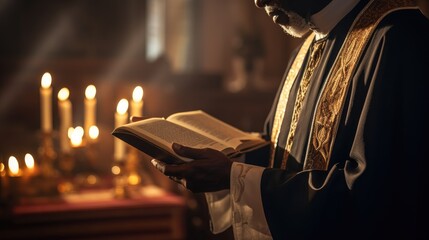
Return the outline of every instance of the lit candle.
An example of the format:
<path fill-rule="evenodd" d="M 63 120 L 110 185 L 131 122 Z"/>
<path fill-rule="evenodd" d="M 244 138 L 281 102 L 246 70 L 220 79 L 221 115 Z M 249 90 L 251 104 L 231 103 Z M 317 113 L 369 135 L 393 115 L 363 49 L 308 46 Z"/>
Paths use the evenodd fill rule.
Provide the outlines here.
<path fill-rule="evenodd" d="M 97 126 L 94 125 L 90 127 L 89 130 L 89 137 L 92 141 L 96 141 L 99 135 L 99 130 Z"/>
<path fill-rule="evenodd" d="M 84 126 L 84 130 L 85 136 L 88 140 L 89 134 L 89 128 L 94 125 L 96 125 L 96 97 L 95 99 L 96 93 L 96 87 L 93 85 L 88 85 L 85 91 L 85 105 L 84 103 L 85 109 Z"/>
<path fill-rule="evenodd" d="M 13 177 L 17 177 L 21 175 L 21 172 L 19 168 L 19 164 L 15 156 L 10 156 L 8 162 L 9 172 L 9 176 Z"/>
<path fill-rule="evenodd" d="M 82 144 L 83 140 L 84 130 L 81 126 L 78 126 L 72 130 L 70 134 L 70 138 L 72 146 L 75 147 L 80 147 Z"/>
<path fill-rule="evenodd" d="M 12 201 L 18 200 L 21 192 L 22 178 L 22 173 L 20 169 L 18 161 L 14 156 L 10 156 L 8 161 L 9 175 L 9 192 L 10 196 L 12 199 Z"/>
<path fill-rule="evenodd" d="M 143 99 L 143 96 L 144 92 L 142 87 L 138 86 L 133 90 L 133 91 L 130 111 L 131 111 L 131 116 L 142 116 L 143 104 L 144 103 L 142 99 Z"/>
<path fill-rule="evenodd" d="M 117 110 L 115 114 L 115 128 L 125 124 L 128 122 L 128 112 L 127 114 L 128 108 L 128 101 L 125 99 L 121 99 L 118 104 L 117 106 Z M 116 161 L 120 161 L 124 159 L 125 155 L 126 146 L 124 142 L 122 140 L 115 138 L 114 141 L 114 158 Z"/>
<path fill-rule="evenodd" d="M 0 201 L 2 201 L 8 197 L 9 184 L 9 180 L 7 177 L 6 168 L 3 162 L 0 162 Z"/>
<path fill-rule="evenodd" d="M 52 89 L 51 87 L 52 79 L 51 75 L 47 72 L 42 76 L 41 83 L 40 93 L 41 109 L 41 128 L 43 133 L 50 133 L 52 130 Z"/>
<path fill-rule="evenodd" d="M 69 99 L 70 91 L 66 88 L 62 88 L 58 93 L 58 98 L 59 102 L 58 102 L 60 121 L 59 137 L 60 141 L 60 146 L 62 153 L 69 153 L 71 149 L 70 143 L 68 139 L 68 130 L 72 125 L 72 105 Z"/>
<path fill-rule="evenodd" d="M 1 161 L 0 163 L 0 177 L 2 177 L 2 178 L 6 176 L 6 170 L 5 166 Z"/>
<path fill-rule="evenodd" d="M 35 163 L 33 156 L 31 154 L 27 153 L 25 156 L 24 161 L 25 159 L 25 164 L 27 168 L 27 175 L 31 176 L 34 175 L 36 170 Z"/>

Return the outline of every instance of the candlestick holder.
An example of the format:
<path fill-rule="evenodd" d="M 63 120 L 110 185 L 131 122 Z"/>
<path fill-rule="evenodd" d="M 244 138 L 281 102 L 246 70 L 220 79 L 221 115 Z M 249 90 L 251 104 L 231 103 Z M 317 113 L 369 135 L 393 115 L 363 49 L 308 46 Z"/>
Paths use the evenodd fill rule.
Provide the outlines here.
<path fill-rule="evenodd" d="M 126 191 L 127 185 L 127 176 L 125 172 L 125 165 L 124 160 L 115 160 L 113 166 L 112 165 L 113 181 L 113 193 L 114 197 L 119 199 L 128 198 L 127 189 Z"/>
<path fill-rule="evenodd" d="M 59 168 L 61 172 L 61 179 L 58 184 L 58 191 L 62 194 L 66 194 L 74 191 L 75 189 L 73 175 L 73 170 L 75 166 L 75 160 L 73 155 L 70 151 L 70 153 L 64 153 L 60 154 L 59 159 Z"/>
<path fill-rule="evenodd" d="M 16 174 L 18 175 L 10 176 L 9 179 L 9 188 L 10 194 L 9 192 L 10 201 L 13 205 L 14 204 L 19 202 L 23 192 L 23 178 L 22 174 Z"/>
<path fill-rule="evenodd" d="M 54 134 L 53 132 L 42 132 L 40 145 L 38 151 L 40 162 L 40 175 L 39 180 L 36 187 L 40 193 L 40 194 L 45 195 L 57 195 L 58 193 L 57 185 L 58 177 L 59 176 L 58 172 L 54 167 L 55 160 L 57 159 L 57 154 L 54 148 L 53 140 Z"/>
<path fill-rule="evenodd" d="M 54 167 L 54 162 L 57 157 L 57 154 L 54 148 L 53 141 L 53 134 L 52 132 L 48 133 L 44 132 L 46 133 L 42 133 L 41 139 L 41 143 L 38 150 L 40 160 L 41 174 L 44 177 L 49 178 L 56 177 L 58 174 Z"/>
<path fill-rule="evenodd" d="M 99 151 L 97 142 L 93 140 L 89 139 L 86 143 L 86 145 L 84 155 L 84 165 L 82 171 L 83 172 L 82 179 L 82 184 L 86 187 L 93 187 L 98 185 L 101 183 L 101 179 L 98 172 L 97 168 L 97 164 L 99 159 Z"/>
<path fill-rule="evenodd" d="M 2 162 L 0 162 L 0 216 L 4 217 L 6 214 L 7 213 L 2 211 L 9 208 L 10 203 L 10 195 L 9 188 L 10 190 L 9 183 L 9 179 L 6 168 L 5 164 Z"/>
<path fill-rule="evenodd" d="M 62 171 L 63 171 L 64 181 L 63 183 L 68 183 L 68 188 L 63 189 L 65 193 L 78 190 L 84 188 L 92 187 L 99 182 L 99 178 L 96 172 L 96 161 L 98 156 L 97 151 L 94 144 L 84 139 L 80 144 L 72 145 L 72 149 L 70 157 L 65 159 L 61 160 L 64 164 L 60 164 Z"/>
<path fill-rule="evenodd" d="M 142 185 L 142 178 L 139 166 L 138 151 L 138 150 L 134 148 L 130 148 L 127 155 L 125 165 L 125 170 L 127 184 L 126 187 L 127 194 L 131 197 L 140 195 L 140 189 Z"/>

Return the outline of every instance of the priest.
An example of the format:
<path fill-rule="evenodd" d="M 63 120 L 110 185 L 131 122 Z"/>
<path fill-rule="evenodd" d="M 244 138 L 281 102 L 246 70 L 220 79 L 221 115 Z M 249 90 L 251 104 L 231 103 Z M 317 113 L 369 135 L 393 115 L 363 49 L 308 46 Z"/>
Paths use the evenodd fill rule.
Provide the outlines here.
<path fill-rule="evenodd" d="M 376 237 L 402 239 L 414 239 L 421 233 L 419 218 L 425 208 L 422 196 L 429 178 L 424 172 L 424 164 L 429 158 L 426 153 L 429 117 L 429 99 L 427 93 L 429 86 L 429 22 L 415 5 L 414 0 L 255 0 L 256 6 L 264 10 L 287 34 L 304 39 L 302 44 L 293 55 L 287 67 L 275 101 L 266 122 L 264 137 L 272 143 L 270 153 L 248 162 L 250 158 L 230 159 L 221 153 L 211 149 L 199 149 L 173 144 L 173 148 L 178 154 L 196 160 L 178 165 L 167 165 L 154 159 L 153 164 L 165 174 L 194 192 L 204 192 L 209 206 L 212 231 L 217 234 L 232 226 L 235 239 L 372 239 Z"/>

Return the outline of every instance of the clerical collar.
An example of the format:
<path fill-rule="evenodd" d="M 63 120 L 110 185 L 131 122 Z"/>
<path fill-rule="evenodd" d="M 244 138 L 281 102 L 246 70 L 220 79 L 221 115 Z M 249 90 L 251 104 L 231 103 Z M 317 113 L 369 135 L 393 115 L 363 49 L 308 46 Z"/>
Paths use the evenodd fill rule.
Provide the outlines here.
<path fill-rule="evenodd" d="M 312 29 L 316 35 L 316 40 L 322 39 L 322 38 L 326 37 L 333 28 L 358 4 L 360 0 L 332 0 L 327 6 L 320 11 L 315 14 L 311 16 L 310 20 L 314 28 Z"/>

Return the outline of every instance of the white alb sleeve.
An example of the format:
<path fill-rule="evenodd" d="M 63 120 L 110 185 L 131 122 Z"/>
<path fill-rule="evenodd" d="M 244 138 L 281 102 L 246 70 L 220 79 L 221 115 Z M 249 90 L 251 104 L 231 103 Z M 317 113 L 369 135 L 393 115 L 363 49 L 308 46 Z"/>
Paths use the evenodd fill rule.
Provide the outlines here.
<path fill-rule="evenodd" d="M 212 233 L 217 234 L 223 232 L 231 226 L 231 220 L 232 222 L 231 216 L 232 216 L 230 192 L 229 190 L 224 190 L 216 192 L 209 192 L 205 193 L 206 200 L 210 217 L 210 228 Z"/>
<path fill-rule="evenodd" d="M 272 239 L 271 235 L 265 216 L 263 208 L 260 187 L 261 178 L 265 168 L 257 166 L 242 163 L 234 162 L 231 171 L 231 179 L 230 188 L 232 211 L 232 225 L 235 239 Z"/>

